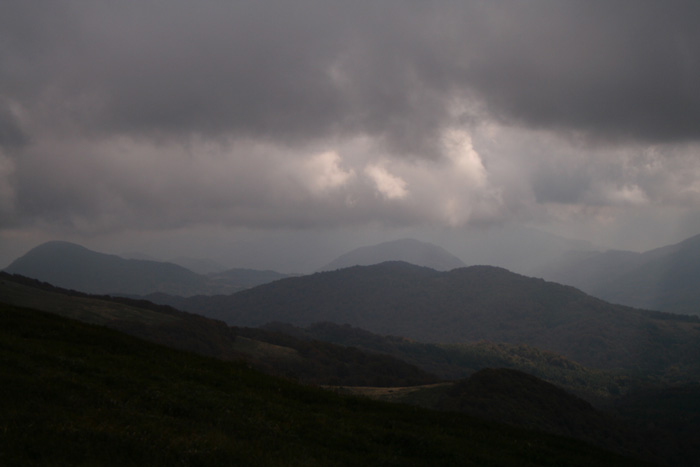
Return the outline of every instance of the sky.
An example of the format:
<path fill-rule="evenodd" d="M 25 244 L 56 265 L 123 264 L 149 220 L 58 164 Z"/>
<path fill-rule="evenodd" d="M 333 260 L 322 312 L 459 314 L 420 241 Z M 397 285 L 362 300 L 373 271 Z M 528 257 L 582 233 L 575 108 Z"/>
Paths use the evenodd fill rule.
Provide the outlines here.
<path fill-rule="evenodd" d="M 597 247 L 640 251 L 676 242 L 700 232 L 700 5 L 697 1 L 364 1 L 304 0 L 294 1 L 125 1 L 4 0 L 0 4 L 0 268 L 46 240 L 69 240 L 108 253 L 136 252 L 164 259 L 180 256 L 207 257 L 234 266 L 301 272 L 317 269 L 348 249 L 397 238 L 412 237 L 441 244 L 465 259 L 489 262 L 487 252 L 510 251 L 514 257 L 528 254 L 527 236 L 576 239 Z"/>

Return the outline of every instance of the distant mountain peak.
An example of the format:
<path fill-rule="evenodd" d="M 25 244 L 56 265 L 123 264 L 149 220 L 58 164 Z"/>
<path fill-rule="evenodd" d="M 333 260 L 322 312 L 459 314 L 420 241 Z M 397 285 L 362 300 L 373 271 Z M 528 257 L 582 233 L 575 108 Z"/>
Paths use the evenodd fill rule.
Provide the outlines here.
<path fill-rule="evenodd" d="M 144 295 L 158 293 L 181 296 L 231 293 L 243 289 L 290 276 L 272 271 L 238 270 L 230 270 L 204 276 L 178 264 L 150 259 L 127 259 L 116 255 L 97 252 L 73 243 L 62 241 L 50 241 L 36 247 L 14 261 L 4 270 L 9 273 L 17 274 L 47 282 L 59 287 L 97 294 Z"/>
<path fill-rule="evenodd" d="M 175 292 L 194 290 L 204 282 L 205 278 L 177 265 L 171 263 L 143 260 L 125 259 L 117 255 L 96 252 L 77 244 L 63 241 L 50 241 L 37 246 L 9 265 L 4 271 L 48 282 L 57 286 L 89 293 L 106 294 L 142 294 L 154 291 Z"/>
<path fill-rule="evenodd" d="M 424 266 L 440 271 L 445 271 L 466 266 L 464 262 L 440 246 L 410 238 L 405 238 L 358 248 L 340 256 L 320 269 L 320 271 L 329 271 L 354 266 L 366 266 L 389 261 L 402 261 L 420 266 Z"/>

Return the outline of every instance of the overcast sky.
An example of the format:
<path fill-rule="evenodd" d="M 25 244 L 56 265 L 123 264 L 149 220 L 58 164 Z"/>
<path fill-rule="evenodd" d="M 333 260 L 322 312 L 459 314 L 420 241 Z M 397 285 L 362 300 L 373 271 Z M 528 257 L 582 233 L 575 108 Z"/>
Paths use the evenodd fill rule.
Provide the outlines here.
<path fill-rule="evenodd" d="M 206 256 L 251 267 L 312 270 L 353 246 L 406 236 L 457 244 L 460 238 L 490 237 L 527 227 L 587 241 L 599 246 L 644 250 L 700 234 L 700 2 L 694 1 L 233 1 L 119 1 L 3 0 L 0 4 L 0 267 L 47 239 L 65 239 L 107 252 L 139 251 L 162 256 Z"/>

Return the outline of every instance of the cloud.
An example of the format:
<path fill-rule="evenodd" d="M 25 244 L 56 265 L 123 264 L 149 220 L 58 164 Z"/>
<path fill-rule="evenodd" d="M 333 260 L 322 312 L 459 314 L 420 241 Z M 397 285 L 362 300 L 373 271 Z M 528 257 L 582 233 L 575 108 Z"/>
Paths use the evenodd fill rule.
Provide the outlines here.
<path fill-rule="evenodd" d="M 27 137 L 15 106 L 6 100 L 5 101 L 0 94 L 0 148 L 5 148 L 9 150 L 15 149 L 27 143 Z"/>
<path fill-rule="evenodd" d="M 700 9 L 696 2 L 682 1 L 669 5 L 648 1 L 578 2 L 546 3 L 436 2 L 426 5 L 385 2 L 381 4 L 305 1 L 293 5 L 279 1 L 225 3 L 204 1 L 194 8 L 186 1 L 164 3 L 148 0 L 137 5 L 129 2 L 57 2 L 39 10 L 23 2 L 8 2 L 3 22 L 3 66 L 0 82 L 24 107 L 49 119 L 60 116 L 96 130 L 112 132 L 234 134 L 291 141 L 323 137 L 331 133 L 376 135 L 394 150 L 433 157 L 440 133 L 445 124 L 494 118 L 534 128 L 550 127 L 582 132 L 599 139 L 637 138 L 662 141 L 698 139 L 700 63 L 695 52 L 700 34 L 693 21 Z M 471 109 L 454 115 L 454 108 Z"/>
<path fill-rule="evenodd" d="M 13 177 L 15 169 L 13 161 L 8 157 L 4 156 L 2 150 L 0 150 L 0 219 L 12 219 L 15 202 L 15 192 L 13 186 Z M 8 221 L 0 220 L 0 228 L 7 227 Z"/>
<path fill-rule="evenodd" d="M 308 176 L 308 183 L 313 192 L 321 193 L 340 188 L 348 183 L 355 175 L 354 169 L 343 169 L 341 165 L 341 159 L 337 152 L 333 151 L 327 151 L 315 155 L 308 159 L 303 165 L 303 173 Z"/>
<path fill-rule="evenodd" d="M 695 1 L 525 2 L 365 2 L 321 1 L 199 2 L 196 8 L 184 0 L 127 2 L 61 0 L 41 3 L 7 0 L 0 19 L 0 225 L 21 228 L 42 225 L 62 231 L 105 232 L 133 229 L 161 230 L 207 225 L 259 228 L 333 228 L 378 223 L 393 226 L 521 222 L 542 224 L 570 219 L 616 219 L 624 209 L 685 209 L 689 215 L 700 207 L 700 171 L 696 162 L 700 140 L 700 29 L 695 25 L 700 9 Z"/>
<path fill-rule="evenodd" d="M 377 191 L 386 199 L 401 199 L 406 197 L 409 193 L 407 189 L 405 180 L 397 176 L 392 174 L 381 164 L 375 164 L 365 167 L 365 173 L 374 183 Z"/>
<path fill-rule="evenodd" d="M 613 189 L 606 193 L 606 197 L 614 204 L 624 204 L 639 205 L 646 204 L 648 200 L 647 196 L 639 186 L 635 185 L 624 185 L 624 186 Z"/>

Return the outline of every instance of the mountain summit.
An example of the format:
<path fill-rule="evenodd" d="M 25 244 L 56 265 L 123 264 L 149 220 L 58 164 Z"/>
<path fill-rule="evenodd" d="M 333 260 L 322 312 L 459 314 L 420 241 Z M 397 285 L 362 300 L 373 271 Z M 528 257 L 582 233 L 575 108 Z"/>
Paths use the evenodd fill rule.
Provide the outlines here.
<path fill-rule="evenodd" d="M 188 295 L 196 293 L 205 286 L 206 278 L 176 264 L 147 260 L 125 259 L 115 255 L 96 252 L 76 244 L 62 241 L 50 241 L 36 247 L 9 265 L 5 270 L 9 273 L 18 274 L 48 282 L 57 286 L 89 293 L 104 294 L 145 294 L 157 291 L 180 295 Z"/>
<path fill-rule="evenodd" d="M 355 266 L 366 266 L 389 261 L 402 261 L 440 271 L 447 271 L 457 268 L 466 266 L 464 262 L 441 247 L 433 244 L 412 239 L 401 239 L 382 243 L 375 245 L 358 248 L 340 256 L 323 267 L 318 271 L 330 271 Z"/>

